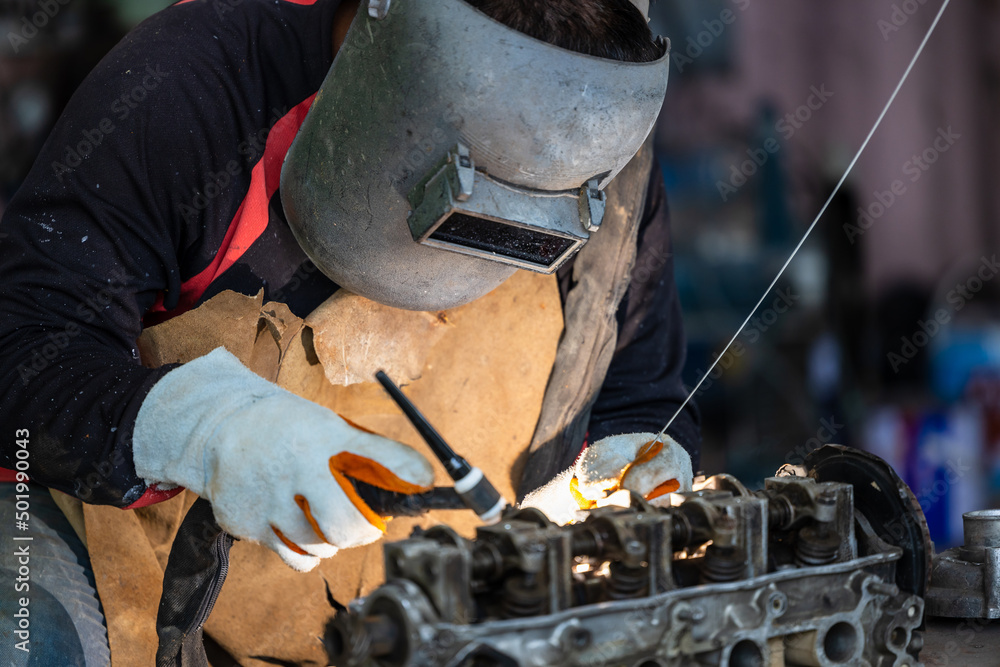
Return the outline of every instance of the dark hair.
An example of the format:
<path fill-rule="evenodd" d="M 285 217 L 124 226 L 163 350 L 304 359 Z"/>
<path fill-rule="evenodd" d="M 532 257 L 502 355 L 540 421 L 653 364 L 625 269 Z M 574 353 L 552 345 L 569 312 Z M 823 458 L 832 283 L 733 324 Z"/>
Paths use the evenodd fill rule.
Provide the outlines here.
<path fill-rule="evenodd" d="M 630 62 L 648 62 L 658 59 L 663 52 L 653 40 L 652 34 L 641 12 L 628 0 L 466 0 L 470 5 L 511 28 L 535 38 L 563 48 L 594 56 Z"/>

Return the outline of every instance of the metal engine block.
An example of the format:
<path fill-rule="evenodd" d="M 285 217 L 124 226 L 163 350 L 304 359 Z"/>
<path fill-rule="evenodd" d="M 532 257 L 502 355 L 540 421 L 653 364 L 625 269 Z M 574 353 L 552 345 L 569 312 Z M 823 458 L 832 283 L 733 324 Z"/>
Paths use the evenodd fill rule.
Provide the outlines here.
<path fill-rule="evenodd" d="M 928 615 L 947 617 L 994 619 L 1000 618 L 1000 510 L 978 510 L 963 514 L 965 544 L 937 554 L 933 559 L 932 582 L 926 596 Z"/>
<path fill-rule="evenodd" d="M 766 479 L 763 489 L 752 493 L 727 474 L 708 478 L 696 492 L 674 495 L 672 508 L 655 508 L 637 497 L 629 509 L 609 508 L 590 510 L 585 521 L 560 528 L 535 509 L 508 510 L 498 524 L 480 527 L 474 540 L 466 540 L 442 525 L 384 547 L 387 583 L 331 621 L 325 639 L 332 663 L 339 666 L 470 666 L 623 665 L 627 667 L 723 666 L 740 667 L 786 665 L 917 666 L 922 640 L 924 571 L 914 576 L 912 562 L 923 563 L 922 545 L 891 544 L 876 513 L 871 521 L 855 497 L 855 484 L 826 480 L 812 468 L 809 477 L 787 476 Z M 837 447 L 824 460 L 856 455 L 877 468 L 872 456 Z M 886 486 L 882 469 L 871 483 Z"/>

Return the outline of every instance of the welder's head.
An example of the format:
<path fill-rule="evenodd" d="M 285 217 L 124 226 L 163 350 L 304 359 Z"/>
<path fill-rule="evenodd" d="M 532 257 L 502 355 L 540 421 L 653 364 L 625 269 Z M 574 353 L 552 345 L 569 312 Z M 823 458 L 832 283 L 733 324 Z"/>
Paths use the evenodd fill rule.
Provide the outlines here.
<path fill-rule="evenodd" d="M 648 62 L 658 60 L 663 54 L 662 47 L 657 44 L 642 13 L 630 0 L 472 0 L 465 0 L 472 6 L 508 27 L 547 43 L 576 52 L 607 59 L 629 62 Z"/>
<path fill-rule="evenodd" d="M 604 188 L 638 151 L 652 128 L 666 92 L 669 51 L 664 39 L 653 40 L 642 13 L 628 0 L 384 0 L 378 8 L 363 4 L 286 158 L 281 177 L 281 200 L 295 237 L 316 265 L 340 286 L 380 303 L 408 309 L 439 310 L 467 303 L 497 287 L 519 267 L 550 274 L 585 244 L 603 221 Z"/>

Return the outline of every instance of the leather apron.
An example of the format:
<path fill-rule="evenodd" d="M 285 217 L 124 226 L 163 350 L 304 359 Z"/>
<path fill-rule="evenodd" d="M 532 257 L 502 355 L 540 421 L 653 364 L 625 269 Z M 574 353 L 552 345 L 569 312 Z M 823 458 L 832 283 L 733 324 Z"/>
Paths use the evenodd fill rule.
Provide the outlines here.
<path fill-rule="evenodd" d="M 262 304 L 262 298 L 223 293 L 197 309 L 145 331 L 139 342 L 144 364 L 152 366 L 195 359 L 222 345 L 257 373 L 380 434 L 408 444 L 434 459 L 397 408 L 373 381 L 342 386 L 369 371 L 356 361 L 367 356 L 349 344 L 363 331 L 369 351 L 408 338 L 391 356 L 397 382 L 407 383 L 405 392 L 458 451 L 486 472 L 495 486 L 512 501 L 568 466 L 582 446 L 591 407 L 606 374 L 617 339 L 615 313 L 629 283 L 652 158 L 650 140 L 609 187 L 604 225 L 576 257 L 569 293 L 562 305 L 554 277 L 520 272 L 491 294 L 461 308 L 434 314 L 399 311 L 335 295 L 304 322 L 279 303 Z M 345 550 L 308 573 L 295 573 L 264 547 L 239 540 L 232 548 L 229 575 L 205 628 L 205 637 L 243 665 L 327 664 L 320 640 L 324 624 L 332 614 L 327 594 L 344 604 L 382 584 L 381 544 Z M 114 667 L 153 665 L 157 643 L 155 621 L 165 565 L 178 526 L 195 497 L 188 491 L 168 501 L 134 511 L 83 504 L 84 527 L 74 522 L 89 550 L 108 627 Z M 469 512 L 436 512 L 420 519 L 395 519 L 389 523 L 386 540 L 406 538 L 415 526 L 448 523 L 470 536 L 478 520 Z M 57 500 L 71 520 L 80 516 L 80 502 L 56 492 Z M 451 484 L 440 466 L 436 484 Z M 335 363 L 338 349 L 350 363 Z M 274 425 L 274 437 L 280 440 L 280 424 Z"/>
<path fill-rule="evenodd" d="M 302 322 L 283 305 L 223 292 L 196 310 L 147 330 L 139 344 L 144 361 L 150 365 L 194 359 L 222 344 L 256 373 L 379 434 L 411 445 L 435 463 L 432 453 L 392 401 L 374 380 L 337 387 L 329 381 L 370 378 L 383 366 L 389 372 L 442 435 L 473 464 L 483 469 L 506 498 L 514 499 L 513 469 L 531 441 L 563 326 L 560 299 L 555 277 L 519 272 L 497 290 L 466 306 L 440 313 L 424 313 L 392 309 L 341 291 Z M 382 583 L 381 543 L 342 551 L 307 574 L 292 571 L 270 549 L 245 541 L 234 543 L 227 580 L 203 632 L 242 665 L 304 664 L 325 665 L 325 654 L 318 638 L 333 612 L 326 592 L 344 604 Z M 107 621 L 114 665 L 152 665 L 156 646 L 155 621 L 165 563 L 175 533 L 194 495 L 186 492 L 166 502 L 127 513 L 113 507 L 83 506 L 88 546 Z M 421 518 L 390 520 L 386 539 L 403 539 L 416 527 L 447 522 L 471 536 L 478 521 L 470 511 L 433 512 Z M 275 456 L 280 456 L 281 423 L 274 423 L 266 434 L 275 441 Z M 452 484 L 441 466 L 436 464 L 438 486 Z"/>

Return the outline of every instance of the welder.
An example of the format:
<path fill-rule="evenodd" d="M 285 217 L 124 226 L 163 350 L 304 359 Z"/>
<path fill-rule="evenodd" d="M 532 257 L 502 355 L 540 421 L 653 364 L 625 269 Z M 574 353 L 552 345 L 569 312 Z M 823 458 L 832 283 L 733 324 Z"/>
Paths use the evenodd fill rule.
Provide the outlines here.
<path fill-rule="evenodd" d="M 520 487 L 533 503 L 565 518 L 620 486 L 649 497 L 689 486 L 699 443 L 697 411 L 686 408 L 659 444 L 650 441 L 686 397 L 681 380 L 684 349 L 664 189 L 647 141 L 666 93 L 668 45 L 652 37 L 642 7 L 627 0 L 399 0 L 364 3 L 332 0 L 182 0 L 141 24 L 107 55 L 75 94 L 0 223 L 0 439 L 7 481 L 31 477 L 33 549 L 32 659 L 107 663 L 105 624 L 86 550 L 39 484 L 91 503 L 141 509 L 185 488 L 209 500 L 220 525 L 235 536 L 270 548 L 295 570 L 308 571 L 340 550 L 379 539 L 378 517 L 351 491 L 350 478 L 408 494 L 432 485 L 432 465 L 413 449 L 350 424 L 330 411 L 260 378 L 222 347 L 186 364 L 145 368 L 135 345 L 143 328 L 192 310 L 225 290 L 280 299 L 302 318 L 341 288 L 390 308 L 437 312 L 475 302 L 521 269 L 557 280 L 565 325 L 554 367 L 580 368 L 594 390 L 560 386 L 555 370 L 544 396 L 553 436 L 530 454 Z M 0 484 L 0 522 L 14 526 L 16 484 Z M 30 432 L 29 469 L 19 469 L 15 431 Z M 0 658 L 27 665 L 28 654 L 4 644 Z M 18 567 L 4 547 L 1 576 L 12 579 Z M 620 244 L 594 245 L 601 235 Z M 566 397 L 582 390 L 578 406 Z"/>

